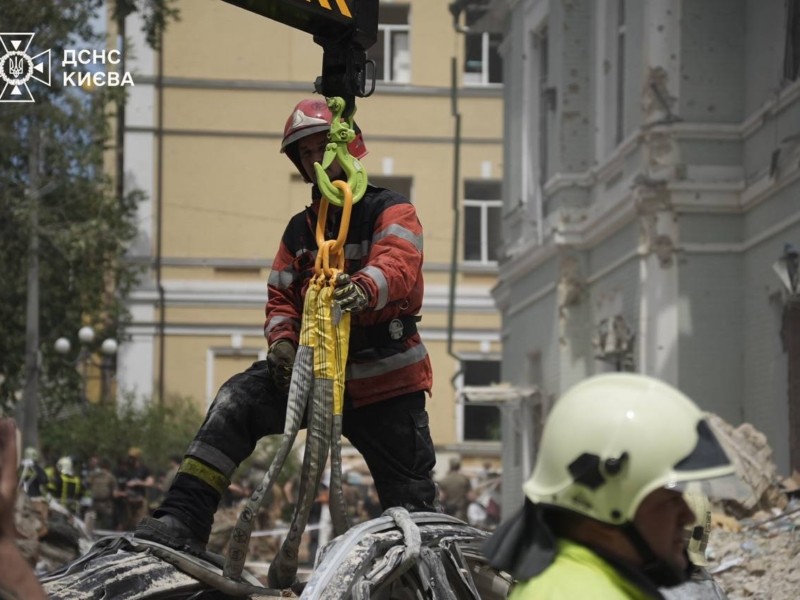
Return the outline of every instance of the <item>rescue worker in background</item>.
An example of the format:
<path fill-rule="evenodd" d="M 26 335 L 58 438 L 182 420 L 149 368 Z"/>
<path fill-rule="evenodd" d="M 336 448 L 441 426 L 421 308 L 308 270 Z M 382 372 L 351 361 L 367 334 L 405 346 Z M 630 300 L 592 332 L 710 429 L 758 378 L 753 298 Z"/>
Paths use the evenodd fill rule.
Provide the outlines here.
<path fill-rule="evenodd" d="M 116 478 L 111 471 L 108 459 L 91 456 L 89 463 L 89 472 L 87 478 L 87 486 L 90 494 L 92 510 L 94 514 L 94 528 L 104 530 L 111 530 L 115 527 L 114 516 L 113 497 L 117 484 Z"/>
<path fill-rule="evenodd" d="M 351 523 L 356 524 L 365 520 L 365 514 L 361 475 L 354 470 L 343 472 L 342 481 L 342 490 L 348 515 Z"/>
<path fill-rule="evenodd" d="M 27 447 L 24 452 L 24 458 L 21 463 L 17 473 L 20 487 L 28 497 L 33 498 L 40 497 L 45 495 L 48 478 L 46 473 L 39 463 L 39 453 L 34 447 Z"/>
<path fill-rule="evenodd" d="M 54 475 L 48 483 L 47 488 L 49 492 L 55 500 L 73 514 L 78 514 L 78 510 L 83 491 L 80 477 L 76 475 L 72 458 L 68 456 L 63 456 L 57 461 Z"/>
<path fill-rule="evenodd" d="M 577 384 L 556 401 L 545 425 L 533 474 L 523 487 L 526 498 L 522 510 L 500 526 L 483 548 L 492 566 L 509 572 L 520 581 L 509 596 L 510 600 L 624 599 L 663 598 L 658 588 L 676 586 L 690 575 L 683 530 L 694 523 L 695 516 L 681 494 L 690 482 L 700 482 L 709 494 L 729 497 L 737 491 L 734 469 L 700 410 L 683 393 L 660 381 L 643 375 L 615 373 L 596 376 Z"/>
<path fill-rule="evenodd" d="M 438 482 L 442 498 L 442 503 L 445 513 L 467 522 L 467 509 L 472 498 L 471 492 L 472 488 L 470 480 L 467 476 L 460 471 L 461 467 L 461 460 L 457 457 L 452 457 L 449 462 L 450 471 Z"/>
<path fill-rule="evenodd" d="M 333 298 L 341 309 L 352 314 L 349 354 L 347 364 L 343 434 L 360 451 L 372 473 L 383 509 L 399 505 L 411 511 L 435 511 L 435 486 L 430 475 L 436 461 L 425 404 L 432 385 L 432 366 L 416 327 L 423 298 L 423 265 L 422 228 L 411 201 L 395 192 L 369 185 L 362 199 L 353 206 L 345 248 L 347 274 L 341 274 Z M 235 469 L 253 450 L 261 436 L 283 432 L 287 404 L 287 395 L 299 337 L 304 299 L 317 255 L 315 232 L 321 197 L 313 164 L 322 161 L 332 116 L 323 98 L 300 101 L 286 120 L 281 148 L 307 183 L 312 183 L 310 206 L 290 219 L 281 240 L 269 278 L 264 333 L 268 343 L 267 359 L 232 377 L 221 387 L 198 434 L 187 450 L 180 469 L 162 505 L 137 528 L 136 536 L 198 552 L 206 544 L 219 501 Z M 326 240 L 337 236 L 342 211 L 331 204 L 325 226 Z M 360 134 L 347 146 L 351 155 L 361 159 L 367 152 Z M 330 180 L 345 179 L 340 164 L 335 160 L 327 171 Z"/>
<path fill-rule="evenodd" d="M 689 580 L 679 586 L 660 590 L 666 600 L 728 600 L 728 596 L 707 570 L 708 563 L 706 553 L 712 523 L 710 502 L 706 496 L 698 491 L 694 490 L 683 494 L 685 500 L 695 515 L 695 521 L 684 529 L 684 536 L 690 568 Z"/>
<path fill-rule="evenodd" d="M 122 485 L 122 490 L 117 490 L 116 495 L 124 494 L 125 502 L 125 511 L 123 525 L 124 530 L 131 530 L 149 513 L 148 498 L 151 489 L 155 487 L 155 479 L 148 467 L 142 463 L 140 447 L 130 447 L 128 453 L 124 471 L 117 474 L 117 483 Z"/>

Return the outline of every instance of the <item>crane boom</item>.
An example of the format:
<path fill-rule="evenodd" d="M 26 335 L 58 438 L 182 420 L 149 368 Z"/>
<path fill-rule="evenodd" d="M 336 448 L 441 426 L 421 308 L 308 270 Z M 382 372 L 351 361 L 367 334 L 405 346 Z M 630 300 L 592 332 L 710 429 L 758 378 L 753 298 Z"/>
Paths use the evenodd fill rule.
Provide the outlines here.
<path fill-rule="evenodd" d="M 355 97 L 367 97 L 374 91 L 374 67 L 370 76 L 367 72 L 366 50 L 374 44 L 377 39 L 378 13 L 379 0 L 222 0 L 228 3 L 311 34 L 315 42 L 323 47 L 323 58 L 322 73 L 314 83 L 316 91 L 327 97 L 342 96 L 346 103 L 345 118 L 353 112 Z M 368 79 L 372 85 L 367 89 Z"/>

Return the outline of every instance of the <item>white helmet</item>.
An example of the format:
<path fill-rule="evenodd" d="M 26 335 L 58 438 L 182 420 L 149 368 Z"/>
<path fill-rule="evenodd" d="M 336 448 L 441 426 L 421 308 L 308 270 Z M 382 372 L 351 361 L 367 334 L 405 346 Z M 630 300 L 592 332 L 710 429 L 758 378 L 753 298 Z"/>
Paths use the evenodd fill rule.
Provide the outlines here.
<path fill-rule="evenodd" d="M 572 387 L 555 404 L 545 424 L 534 473 L 522 488 L 533 503 L 560 507 L 614 525 L 632 522 L 639 505 L 648 494 L 661 487 L 682 491 L 688 482 L 703 482 L 702 491 L 711 497 L 734 497 L 737 491 L 733 467 L 698 407 L 682 393 L 661 381 L 644 375 L 616 373 L 592 377 Z"/>
<path fill-rule="evenodd" d="M 65 475 L 70 476 L 74 475 L 74 470 L 73 463 L 72 459 L 68 456 L 64 456 L 58 460 L 56 465 L 59 472 Z"/>

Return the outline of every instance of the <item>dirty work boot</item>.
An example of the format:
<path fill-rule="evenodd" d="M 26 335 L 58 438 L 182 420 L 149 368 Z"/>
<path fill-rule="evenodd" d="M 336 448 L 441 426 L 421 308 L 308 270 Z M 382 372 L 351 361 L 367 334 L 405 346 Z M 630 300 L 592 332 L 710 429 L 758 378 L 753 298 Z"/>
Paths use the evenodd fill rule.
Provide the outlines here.
<path fill-rule="evenodd" d="M 177 518 L 168 514 L 157 517 L 146 517 L 138 524 L 134 532 L 134 537 L 145 540 L 153 541 L 177 550 L 187 552 L 196 556 L 204 556 L 206 549 L 206 543 L 197 537 L 190 528 Z"/>

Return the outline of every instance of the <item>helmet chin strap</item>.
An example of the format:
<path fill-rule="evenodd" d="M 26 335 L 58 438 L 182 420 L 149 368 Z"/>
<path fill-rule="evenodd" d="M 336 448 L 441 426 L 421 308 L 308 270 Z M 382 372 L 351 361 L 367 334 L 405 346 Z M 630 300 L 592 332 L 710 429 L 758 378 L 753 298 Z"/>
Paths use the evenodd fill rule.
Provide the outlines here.
<path fill-rule="evenodd" d="M 682 569 L 657 556 L 636 527 L 631 521 L 619 527 L 631 542 L 643 561 L 640 571 L 658 587 L 671 587 L 681 584 L 688 580 L 691 570 L 691 563 L 687 560 L 687 567 Z"/>

